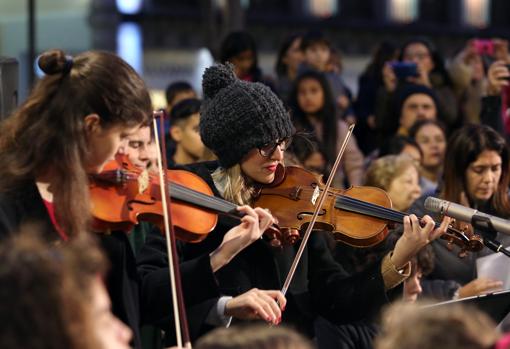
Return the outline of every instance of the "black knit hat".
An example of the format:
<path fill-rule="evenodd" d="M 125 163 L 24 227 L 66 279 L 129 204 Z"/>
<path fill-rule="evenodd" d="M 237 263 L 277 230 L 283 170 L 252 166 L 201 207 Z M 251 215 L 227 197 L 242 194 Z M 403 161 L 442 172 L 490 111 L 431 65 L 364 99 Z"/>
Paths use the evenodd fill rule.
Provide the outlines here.
<path fill-rule="evenodd" d="M 204 99 L 201 111 L 200 126 L 200 133 L 203 143 L 215 153 L 223 167 L 228 168 L 238 163 L 250 150 L 293 135 L 294 129 L 289 116 L 280 99 L 266 86 L 260 83 L 241 81 L 235 77 L 232 64 L 216 65 L 205 70 L 202 83 Z"/>

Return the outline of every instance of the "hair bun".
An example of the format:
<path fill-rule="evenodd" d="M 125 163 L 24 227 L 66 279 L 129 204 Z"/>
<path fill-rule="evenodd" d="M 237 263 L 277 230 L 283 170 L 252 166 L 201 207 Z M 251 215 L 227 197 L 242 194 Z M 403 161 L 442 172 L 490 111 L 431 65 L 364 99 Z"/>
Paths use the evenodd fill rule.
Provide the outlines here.
<path fill-rule="evenodd" d="M 66 68 L 66 57 L 65 53 L 61 50 L 57 49 L 54 49 L 43 52 L 39 57 L 38 60 L 38 65 L 41 70 L 47 75 L 51 75 L 56 74 L 63 73 Z"/>
<path fill-rule="evenodd" d="M 234 67 L 232 64 L 227 62 L 226 64 L 220 64 L 207 68 L 203 74 L 202 87 L 205 99 L 215 98 L 213 97 L 221 90 L 236 82 L 237 79 L 233 71 Z"/>

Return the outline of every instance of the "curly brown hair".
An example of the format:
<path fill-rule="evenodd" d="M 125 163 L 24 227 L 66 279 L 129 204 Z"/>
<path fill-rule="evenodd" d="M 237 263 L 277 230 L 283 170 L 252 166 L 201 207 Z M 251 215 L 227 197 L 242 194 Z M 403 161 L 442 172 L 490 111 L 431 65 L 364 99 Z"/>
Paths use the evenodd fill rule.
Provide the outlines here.
<path fill-rule="evenodd" d="M 402 174 L 410 167 L 418 169 L 411 158 L 405 154 L 400 155 L 386 155 L 375 160 L 368 168 L 365 175 L 365 185 L 376 187 L 386 190 L 388 190 L 393 180 Z"/>
<path fill-rule="evenodd" d="M 313 349 L 314 347 L 310 341 L 298 333 L 288 328 L 282 327 L 269 327 L 266 325 L 251 325 L 246 326 L 242 326 L 226 328 L 219 328 L 199 339 L 194 349 L 287 349 Z"/>
<path fill-rule="evenodd" d="M 92 321 L 89 305 L 91 298 L 91 281 L 106 271 L 106 260 L 92 239 L 85 234 L 64 245 L 48 246 L 38 235 L 36 228 L 30 227 L 14 237 L 1 243 L 0 248 L 0 318 L 2 325 L 0 329 L 0 342 L 4 348 L 47 349 L 90 349 L 99 347 L 97 340 L 92 331 Z"/>
<path fill-rule="evenodd" d="M 381 331 L 375 342 L 375 349 L 399 349 L 403 348 L 426 349 L 446 348 L 453 349 L 486 349 L 491 347 L 498 339 L 500 335 L 494 322 L 484 313 L 477 309 L 459 304 L 452 304 L 435 307 L 423 307 L 423 304 L 416 304 L 394 303 L 383 314 L 383 321 Z"/>

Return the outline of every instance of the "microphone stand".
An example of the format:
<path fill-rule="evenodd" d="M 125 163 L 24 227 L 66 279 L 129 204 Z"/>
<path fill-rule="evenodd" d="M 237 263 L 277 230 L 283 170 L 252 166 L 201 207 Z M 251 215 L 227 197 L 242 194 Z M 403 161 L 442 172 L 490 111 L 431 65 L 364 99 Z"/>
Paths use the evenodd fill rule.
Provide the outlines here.
<path fill-rule="evenodd" d="M 492 223 L 489 217 L 484 216 L 480 216 L 476 214 L 472 216 L 471 223 L 474 229 L 479 230 L 483 232 L 483 242 L 485 246 L 495 252 L 499 252 L 510 258 L 510 251 L 504 248 L 502 244 L 498 241 L 492 238 L 491 236 L 497 236 L 498 231 L 494 228 Z"/>

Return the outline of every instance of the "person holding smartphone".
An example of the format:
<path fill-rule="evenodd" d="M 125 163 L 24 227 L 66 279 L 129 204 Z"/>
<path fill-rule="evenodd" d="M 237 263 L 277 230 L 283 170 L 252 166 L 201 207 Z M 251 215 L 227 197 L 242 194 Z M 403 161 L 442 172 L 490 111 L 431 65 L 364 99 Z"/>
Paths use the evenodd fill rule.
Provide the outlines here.
<path fill-rule="evenodd" d="M 502 135 L 508 142 L 510 133 L 510 122 L 507 111 L 508 96 L 503 92 L 508 89 L 510 82 L 510 71 L 509 66 L 504 60 L 498 60 L 491 64 L 488 70 L 487 77 L 487 91 L 485 96 L 481 98 L 481 110 L 480 119 L 482 123 L 492 127 Z"/>
<path fill-rule="evenodd" d="M 460 125 L 462 121 L 459 117 L 458 102 L 449 73 L 446 71 L 443 60 L 439 54 L 428 40 L 424 38 L 414 38 L 405 43 L 401 48 L 399 59 L 400 65 L 392 65 L 392 63 L 387 63 L 383 69 L 383 74 L 384 88 L 379 91 L 378 95 L 376 113 L 376 119 L 383 120 L 388 120 L 392 112 L 392 108 L 394 101 L 394 96 L 397 95 L 399 90 L 409 85 L 418 85 L 427 87 L 432 89 L 437 96 L 439 114 L 442 121 L 450 128 Z M 391 135 L 384 128 L 384 124 L 379 124 L 380 138 L 384 139 Z"/>

